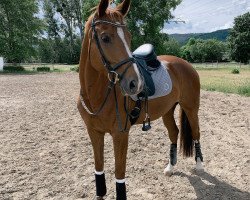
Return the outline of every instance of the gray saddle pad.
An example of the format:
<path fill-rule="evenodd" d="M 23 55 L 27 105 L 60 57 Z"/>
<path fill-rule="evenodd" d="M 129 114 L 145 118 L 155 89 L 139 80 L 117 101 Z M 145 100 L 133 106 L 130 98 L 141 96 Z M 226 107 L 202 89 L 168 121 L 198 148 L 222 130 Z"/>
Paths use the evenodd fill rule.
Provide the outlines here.
<path fill-rule="evenodd" d="M 148 98 L 149 100 L 165 96 L 169 94 L 172 90 L 172 81 L 167 69 L 167 63 L 165 62 L 161 62 L 161 65 L 158 69 L 154 71 L 149 71 L 153 74 L 151 76 L 154 82 L 155 86 L 155 93 L 153 96 L 149 96 Z M 137 95 L 134 95 L 130 96 L 134 101 L 138 100 L 138 99 Z"/>

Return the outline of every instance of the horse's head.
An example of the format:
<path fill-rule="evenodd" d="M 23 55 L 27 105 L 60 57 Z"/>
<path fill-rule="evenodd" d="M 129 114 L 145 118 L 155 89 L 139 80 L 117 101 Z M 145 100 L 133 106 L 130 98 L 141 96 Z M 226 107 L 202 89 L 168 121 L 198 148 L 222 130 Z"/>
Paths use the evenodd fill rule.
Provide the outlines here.
<path fill-rule="evenodd" d="M 109 8 L 109 0 L 102 0 L 99 4 L 95 13 L 91 16 L 86 24 L 85 35 L 86 35 L 85 40 L 88 39 L 89 41 L 89 50 L 88 52 L 91 64 L 94 69 L 100 73 L 104 73 L 108 77 L 110 81 L 119 82 L 124 95 L 132 95 L 137 94 L 141 92 L 143 88 L 144 81 L 140 74 L 139 70 L 137 66 L 134 62 L 130 49 L 131 39 L 131 35 L 128 30 L 124 22 L 124 18 L 129 10 L 130 4 L 130 0 L 125 0 L 119 5 L 115 8 Z"/>

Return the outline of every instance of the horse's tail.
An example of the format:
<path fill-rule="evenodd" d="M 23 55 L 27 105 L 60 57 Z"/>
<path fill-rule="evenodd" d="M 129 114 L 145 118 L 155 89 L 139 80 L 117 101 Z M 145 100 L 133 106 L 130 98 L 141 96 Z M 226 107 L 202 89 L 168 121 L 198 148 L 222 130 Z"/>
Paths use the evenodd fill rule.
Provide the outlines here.
<path fill-rule="evenodd" d="M 184 156 L 189 157 L 193 156 L 193 141 L 191 132 L 192 132 L 190 124 L 186 114 L 182 108 L 180 108 L 180 148 L 183 153 Z"/>

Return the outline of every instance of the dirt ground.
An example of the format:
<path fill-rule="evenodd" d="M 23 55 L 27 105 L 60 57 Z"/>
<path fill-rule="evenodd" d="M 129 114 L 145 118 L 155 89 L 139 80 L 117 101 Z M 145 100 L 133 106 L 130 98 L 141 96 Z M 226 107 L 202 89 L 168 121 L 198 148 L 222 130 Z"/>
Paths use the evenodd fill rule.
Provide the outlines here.
<path fill-rule="evenodd" d="M 78 73 L 56 73 L 25 75 L 10 75 L 4 74 L 0 75 L 0 200 L 51 199 L 61 200 L 88 199 L 93 199 L 95 193 L 94 168 L 91 143 L 76 107 L 76 100 L 79 90 Z M 153 128 L 146 134 L 141 132 L 141 126 L 132 127 L 129 144 L 127 170 L 126 178 L 127 182 L 128 199 L 136 200 L 197 199 L 224 199 L 246 200 L 250 198 L 250 98 L 214 92 L 208 92 L 202 91 L 200 113 L 201 143 L 204 156 L 205 173 L 191 173 L 195 163 L 194 158 L 184 159 L 180 154 L 173 176 L 167 177 L 163 175 L 163 171 L 168 161 L 170 141 L 166 135 L 166 130 L 161 120 L 153 121 Z M 108 192 L 106 199 L 115 199 L 114 158 L 111 137 L 106 134 L 105 143 L 105 168 Z"/>

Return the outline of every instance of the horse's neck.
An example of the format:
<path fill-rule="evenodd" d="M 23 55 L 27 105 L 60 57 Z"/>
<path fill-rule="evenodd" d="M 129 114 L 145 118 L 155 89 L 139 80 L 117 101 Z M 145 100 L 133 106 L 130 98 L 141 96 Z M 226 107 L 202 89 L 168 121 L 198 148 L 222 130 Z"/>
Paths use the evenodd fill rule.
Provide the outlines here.
<path fill-rule="evenodd" d="M 87 102 L 85 103 L 89 104 L 92 108 L 93 109 L 97 108 L 102 102 L 105 97 L 105 93 L 107 89 L 108 85 L 107 77 L 105 75 L 98 72 L 94 69 L 93 68 L 88 60 L 85 61 L 87 61 L 84 66 L 81 66 L 85 69 L 82 69 L 80 74 L 81 84 L 81 90 L 84 98 Z"/>

